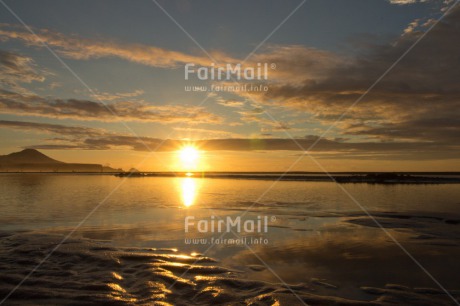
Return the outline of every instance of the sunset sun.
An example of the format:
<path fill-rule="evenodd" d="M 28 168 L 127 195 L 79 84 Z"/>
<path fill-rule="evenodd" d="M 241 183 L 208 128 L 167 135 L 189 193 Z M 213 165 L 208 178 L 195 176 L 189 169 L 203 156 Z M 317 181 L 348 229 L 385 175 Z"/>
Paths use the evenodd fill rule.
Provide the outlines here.
<path fill-rule="evenodd" d="M 196 166 L 199 160 L 200 156 L 200 152 L 196 147 L 192 146 L 186 146 L 182 148 L 178 151 L 178 153 L 179 159 L 183 167 L 187 170 Z"/>
<path fill-rule="evenodd" d="M 180 0 L 160 1 L 26 1 L 0 0 L 0 305 L 132 305 L 328 305 L 460 305 L 460 256 L 460 0 L 307 1 L 303 0 L 250 1 Z"/>

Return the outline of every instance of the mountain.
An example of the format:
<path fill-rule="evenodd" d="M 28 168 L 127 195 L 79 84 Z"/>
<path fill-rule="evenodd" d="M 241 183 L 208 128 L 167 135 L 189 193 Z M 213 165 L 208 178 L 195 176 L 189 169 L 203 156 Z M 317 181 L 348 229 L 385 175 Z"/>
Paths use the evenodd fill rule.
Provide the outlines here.
<path fill-rule="evenodd" d="M 0 172 L 118 172 L 123 171 L 120 169 L 115 169 L 97 164 L 67 163 L 53 159 L 35 149 L 26 149 L 19 152 L 15 152 L 7 155 L 0 156 Z"/>
<path fill-rule="evenodd" d="M 42 164 L 52 164 L 54 163 L 61 164 L 64 162 L 57 161 L 34 149 L 26 149 L 19 152 L 15 152 L 4 156 L 0 156 L 0 164 L 21 164 L 25 163 Z"/>

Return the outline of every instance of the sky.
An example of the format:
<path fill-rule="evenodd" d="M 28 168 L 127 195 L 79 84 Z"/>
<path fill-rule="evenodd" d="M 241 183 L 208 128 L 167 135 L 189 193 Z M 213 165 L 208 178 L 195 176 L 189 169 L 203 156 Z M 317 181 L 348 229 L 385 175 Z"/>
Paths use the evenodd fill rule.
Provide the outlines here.
<path fill-rule="evenodd" d="M 422 0 L 210 1 L 169 0 L 109 1 L 3 0 L 0 5 L 0 154 L 6 154 L 26 148 L 34 148 L 58 160 L 69 162 L 99 163 L 126 170 L 130 168 L 154 171 L 460 171 L 460 84 L 460 5 L 451 0 Z M 191 169 L 185 169 L 178 152 L 185 146 L 195 146 L 200 153 Z M 241 71 L 212 78 L 211 72 L 240 66 Z M 187 65 L 193 72 L 187 75 Z M 256 78 L 258 70 L 263 77 Z"/>

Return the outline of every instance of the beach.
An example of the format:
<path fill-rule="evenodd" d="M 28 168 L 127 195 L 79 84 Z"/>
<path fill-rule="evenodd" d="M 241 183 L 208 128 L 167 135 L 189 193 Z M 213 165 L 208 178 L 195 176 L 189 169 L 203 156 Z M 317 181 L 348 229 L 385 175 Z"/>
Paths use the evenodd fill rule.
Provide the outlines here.
<path fill-rule="evenodd" d="M 424 287 L 412 288 L 396 284 L 386 284 L 383 288 L 364 286 L 359 289 L 369 298 L 365 300 L 338 297 L 339 287 L 319 279 L 288 286 L 278 283 L 249 279 L 245 271 L 225 267 L 214 259 L 198 254 L 182 254 L 175 249 L 133 248 L 115 248 L 110 246 L 107 241 L 100 241 L 84 239 L 67 239 L 22 285 L 9 298 L 5 305 L 211 305 L 300 305 L 304 304 L 311 305 L 389 305 L 395 303 L 417 305 L 452 305 L 451 301 L 440 290 Z M 0 292 L 5 296 L 27 275 L 27 271 L 31 270 L 62 241 L 62 236 L 39 234 L 14 234 L 2 233 L 1 267 L 2 271 Z M 452 291 L 453 296 L 459 297 L 460 291 Z"/>
<path fill-rule="evenodd" d="M 454 184 L 398 185 L 346 184 L 347 191 L 357 199 L 363 210 L 350 199 L 346 199 L 334 182 L 281 182 L 261 199 L 260 194 L 272 182 L 255 180 L 208 179 L 184 177 L 172 178 L 159 177 L 127 178 L 114 197 L 104 200 L 107 192 L 117 186 L 121 178 L 101 175 L 43 174 L 2 174 L 0 290 L 5 305 L 153 305 L 356 305 L 452 305 L 459 296 L 460 215 L 455 214 L 460 193 Z M 211 222 L 226 219 L 235 220 L 242 215 L 240 232 L 235 225 L 229 233 L 224 225 L 218 232 L 217 222 L 211 232 Z M 206 220 L 208 227 L 206 232 L 198 227 L 199 220 Z"/>
<path fill-rule="evenodd" d="M 0 306 L 71 305 L 234 305 L 259 306 L 342 305 L 419 306 L 460 305 L 460 7 L 460 0 L 291 1 L 192 1 L 188 0 L 116 1 L 14 1 L 0 0 Z"/>

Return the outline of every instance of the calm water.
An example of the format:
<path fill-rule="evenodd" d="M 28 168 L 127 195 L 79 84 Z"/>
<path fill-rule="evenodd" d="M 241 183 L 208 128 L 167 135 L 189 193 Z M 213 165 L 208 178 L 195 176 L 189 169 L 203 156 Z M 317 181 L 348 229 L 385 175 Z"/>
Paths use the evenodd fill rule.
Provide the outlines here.
<path fill-rule="evenodd" d="M 3 228 L 29 229 L 34 228 L 52 228 L 56 226 L 70 226 L 81 221 L 93 208 L 102 203 L 95 213 L 83 226 L 105 226 L 114 228 L 122 224 L 134 225 L 154 219 L 159 214 L 175 220 L 176 215 L 191 209 L 212 208 L 217 210 L 232 208 L 244 210 L 257 202 L 255 207 L 269 210 L 313 212 L 356 211 L 361 210 L 336 184 L 327 182 L 281 182 L 250 180 L 205 179 L 183 178 L 135 178 L 125 179 L 112 176 L 86 175 L 12 174 L 0 174 L 0 221 Z M 434 185 L 392 185 L 344 184 L 345 189 L 363 206 L 370 211 L 394 211 L 401 212 L 412 211 L 458 213 L 460 209 L 460 189 L 458 184 Z"/>
<path fill-rule="evenodd" d="M 361 210 L 336 184 L 327 182 L 280 182 L 252 180 L 181 178 L 121 178 L 99 175 L 33 174 L 0 174 L 0 231 L 17 231 L 28 230 L 66 234 L 85 220 L 73 236 L 107 240 L 118 246 L 173 247 L 186 252 L 205 252 L 229 266 L 246 271 L 248 277 L 278 282 L 280 277 L 288 283 L 300 283 L 317 277 L 338 285 L 333 294 L 351 297 L 366 298 L 358 287 L 366 285 L 382 286 L 388 283 L 398 283 L 410 286 L 436 287 L 432 280 L 401 251 L 382 230 L 362 220 L 366 217 Z M 460 211 L 460 185 L 391 185 L 345 184 L 346 190 L 364 207 L 373 214 L 396 212 L 405 216 L 396 218 L 386 218 L 382 221 L 394 237 L 419 259 L 446 287 L 460 289 L 459 264 L 457 259 L 460 254 L 456 219 Z M 244 220 L 265 216 L 270 220 L 267 234 L 243 233 L 244 237 L 265 238 L 269 243 L 253 245 L 249 248 L 235 245 L 214 245 L 186 244 L 186 238 L 209 238 L 219 236 L 215 233 L 185 232 L 184 218 L 193 215 L 197 220 L 240 215 L 249 208 Z M 262 259 L 276 271 L 277 276 L 267 269 L 247 269 L 252 265 L 261 265 Z M 416 238 L 424 235 L 435 236 L 434 242 Z M 349 220 L 356 217 L 361 218 L 359 222 Z M 455 218 L 447 224 L 444 218 Z"/>

